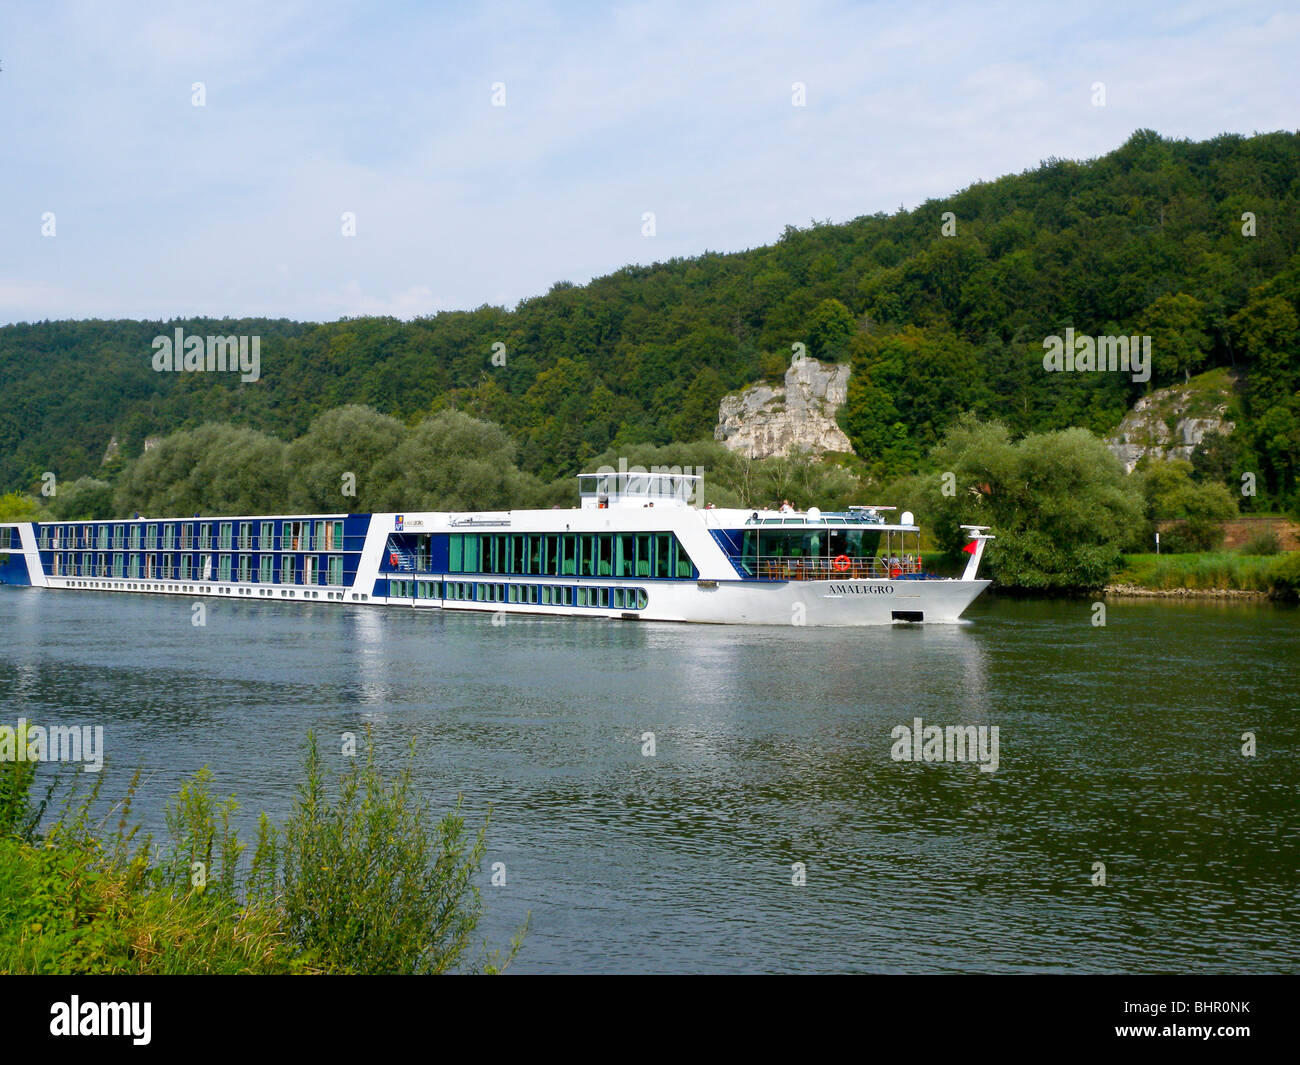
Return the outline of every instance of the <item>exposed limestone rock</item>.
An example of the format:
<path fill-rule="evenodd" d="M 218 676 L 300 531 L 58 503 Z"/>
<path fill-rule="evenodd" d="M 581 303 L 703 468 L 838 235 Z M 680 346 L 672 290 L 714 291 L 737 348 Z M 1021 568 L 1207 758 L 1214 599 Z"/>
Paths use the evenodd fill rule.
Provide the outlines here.
<path fill-rule="evenodd" d="M 1191 385 L 1161 389 L 1141 398 L 1121 421 L 1115 436 L 1105 442 L 1123 464 L 1126 472 L 1131 472 L 1145 455 L 1164 460 L 1180 459 L 1189 460 L 1206 435 L 1217 432 L 1228 436 L 1235 428 L 1235 423 L 1227 418 L 1231 395 L 1222 389 L 1208 389 L 1195 378 Z"/>
<path fill-rule="evenodd" d="M 792 363 L 785 375 L 784 386 L 757 384 L 721 399 L 715 438 L 731 449 L 756 459 L 789 455 L 793 449 L 806 449 L 815 454 L 852 451 L 851 443 L 835 421 L 835 415 L 847 398 L 847 386 L 850 370 L 847 364 L 823 364 L 814 358 L 802 358 Z"/>
<path fill-rule="evenodd" d="M 101 461 L 101 466 L 107 464 L 112 460 L 118 457 L 120 453 L 120 447 L 116 435 L 112 435 L 108 444 L 104 455 Z"/>

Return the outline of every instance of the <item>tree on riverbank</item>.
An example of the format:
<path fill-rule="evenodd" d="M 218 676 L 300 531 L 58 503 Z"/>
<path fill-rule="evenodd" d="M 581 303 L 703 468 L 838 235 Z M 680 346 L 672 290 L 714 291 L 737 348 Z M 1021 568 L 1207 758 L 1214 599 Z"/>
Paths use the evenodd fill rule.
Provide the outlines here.
<path fill-rule="evenodd" d="M 1143 497 L 1102 442 L 1084 428 L 1031 434 L 1014 443 L 1006 426 L 967 414 L 957 420 L 930 455 L 933 472 L 902 482 L 895 488 L 908 505 L 922 515 L 945 551 L 958 552 L 966 540 L 960 524 L 989 525 L 997 538 L 987 548 L 987 562 L 993 578 L 1004 588 L 1052 593 L 1094 589 L 1103 586 L 1122 563 L 1122 550 L 1143 518 Z"/>

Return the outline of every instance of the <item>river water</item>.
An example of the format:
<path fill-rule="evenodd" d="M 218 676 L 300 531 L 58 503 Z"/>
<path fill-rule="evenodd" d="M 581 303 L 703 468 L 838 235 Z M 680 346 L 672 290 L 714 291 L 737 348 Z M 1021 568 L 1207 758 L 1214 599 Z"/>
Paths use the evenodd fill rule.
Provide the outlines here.
<path fill-rule="evenodd" d="M 873 972 L 1293 972 L 1300 969 L 1300 613 L 1267 605 L 1111 601 L 1102 627 L 1089 603 L 981 599 L 961 626 L 867 629 L 756 628 L 512 618 L 393 609 L 208 601 L 205 626 L 195 626 L 189 599 L 0 588 L 0 722 L 104 725 L 107 795 L 119 795 L 137 765 L 148 773 L 137 807 L 149 830 L 160 831 L 162 804 L 188 774 L 208 764 L 221 794 L 235 793 L 247 828 L 259 809 L 281 819 L 293 795 L 306 730 L 314 728 L 337 766 L 340 735 L 370 726 L 386 761 L 397 764 L 414 738 L 418 781 L 439 810 L 463 793 L 470 820 L 493 808 L 482 887 L 488 914 L 480 928 L 497 945 L 530 913 L 531 927 L 514 969 L 524 972 L 868 971 Z M 969 761 L 896 761 L 895 728 L 922 724 L 998 726 L 998 766 L 992 773 Z M 489 865 L 504 862 L 505 886 L 490 886 Z"/>

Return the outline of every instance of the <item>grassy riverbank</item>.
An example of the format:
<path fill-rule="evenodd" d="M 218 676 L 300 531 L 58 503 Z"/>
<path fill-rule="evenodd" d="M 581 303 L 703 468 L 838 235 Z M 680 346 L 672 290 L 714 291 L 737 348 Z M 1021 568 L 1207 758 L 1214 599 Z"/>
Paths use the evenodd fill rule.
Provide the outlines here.
<path fill-rule="evenodd" d="M 99 779 L 87 793 L 69 796 L 58 819 L 40 830 L 47 802 L 36 800 L 34 763 L 0 759 L 0 974 L 414 974 L 500 971 L 520 947 L 522 929 L 505 954 L 477 947 L 474 936 L 483 907 L 477 885 L 488 824 L 468 835 L 459 808 L 436 819 L 415 793 L 410 766 L 385 779 L 369 746 L 347 759 L 336 789 L 326 788 L 321 753 L 311 736 L 296 802 L 283 828 L 262 817 L 250 859 L 230 824 L 238 805 L 211 795 L 211 775 L 204 769 L 184 784 L 166 810 L 167 839 L 156 845 L 130 822 L 135 781 L 107 814 L 100 814 Z"/>
<path fill-rule="evenodd" d="M 1152 593 L 1250 593 L 1278 598 L 1294 598 L 1300 585 L 1300 551 L 1271 555 L 1251 555 L 1232 552 L 1207 552 L 1188 554 L 1141 554 L 1125 556 L 1121 570 L 1108 583 L 1108 590 L 1119 592 L 1127 590 Z"/>

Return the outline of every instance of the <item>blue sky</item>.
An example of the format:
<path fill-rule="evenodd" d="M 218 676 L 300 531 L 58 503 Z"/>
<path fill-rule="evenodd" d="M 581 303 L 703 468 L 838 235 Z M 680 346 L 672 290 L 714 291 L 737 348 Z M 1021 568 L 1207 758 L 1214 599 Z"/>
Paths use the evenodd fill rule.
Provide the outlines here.
<path fill-rule="evenodd" d="M 562 279 L 580 283 L 625 265 L 772 243 L 786 226 L 894 210 L 1055 157 L 1088 158 L 1110 151 L 1140 126 L 1189 139 L 1295 127 L 1300 88 L 1300 7 L 1187 3 L 1068 4 L 674 3 L 582 4 L 221 2 L 217 3 L 4 3 L 0 16 L 0 322 L 86 317 L 271 316 L 323 321 L 358 314 L 416 315 L 489 303 L 511 306 Z M 356 237 L 341 235 L 343 212 L 356 214 Z M 204 82 L 206 106 L 192 106 L 192 83 Z M 806 85 L 806 107 L 792 106 L 793 83 Z M 1093 83 L 1105 83 L 1106 106 L 1093 106 Z M 655 235 L 642 235 L 643 213 L 655 212 Z M 44 213 L 54 212 L 55 236 L 42 236 Z M 491 102 L 496 82 L 505 83 L 505 107 Z"/>

